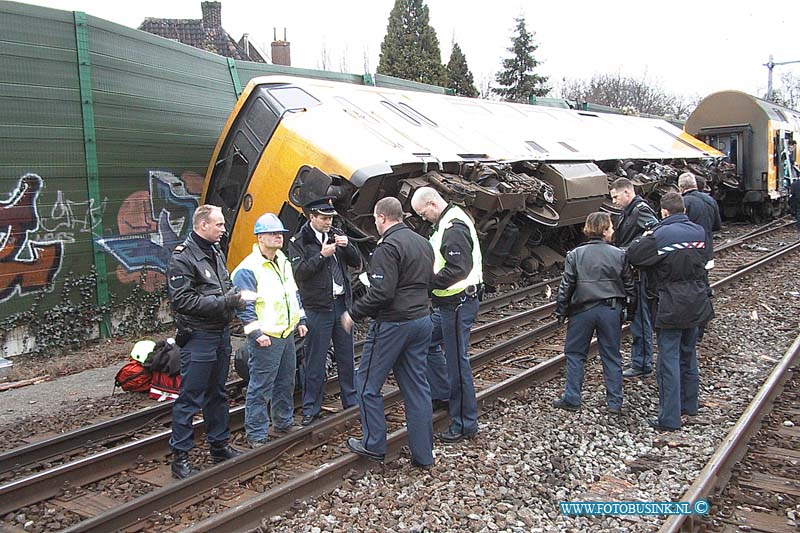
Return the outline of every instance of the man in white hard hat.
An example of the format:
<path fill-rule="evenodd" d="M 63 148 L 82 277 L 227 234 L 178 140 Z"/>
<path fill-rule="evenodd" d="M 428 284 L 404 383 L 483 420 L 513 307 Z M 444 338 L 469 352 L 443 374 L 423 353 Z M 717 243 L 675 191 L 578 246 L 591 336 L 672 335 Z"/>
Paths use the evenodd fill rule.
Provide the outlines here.
<path fill-rule="evenodd" d="M 252 251 L 234 270 L 232 276 L 234 285 L 240 289 L 247 303 L 245 309 L 236 313 L 244 325 L 249 351 L 249 381 L 247 389 L 245 409 L 245 427 L 247 442 L 254 448 L 268 442 L 270 419 L 267 409 L 269 403 L 275 433 L 285 433 L 293 430 L 293 392 L 295 383 L 296 361 L 294 335 L 296 331 L 302 338 L 307 332 L 305 318 L 289 260 L 281 250 L 286 230 L 279 218 L 273 213 L 266 213 L 257 220 L 254 227 L 257 242 Z"/>

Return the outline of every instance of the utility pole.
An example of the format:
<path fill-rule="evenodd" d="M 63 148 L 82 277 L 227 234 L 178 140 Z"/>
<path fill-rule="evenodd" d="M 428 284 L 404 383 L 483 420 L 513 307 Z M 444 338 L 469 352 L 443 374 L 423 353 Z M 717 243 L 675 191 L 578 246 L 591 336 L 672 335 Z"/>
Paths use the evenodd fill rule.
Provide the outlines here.
<path fill-rule="evenodd" d="M 766 101 L 772 101 L 773 85 L 773 70 L 775 66 L 779 66 L 796 63 L 800 63 L 800 60 L 781 62 L 773 62 L 773 55 L 770 54 L 768 62 L 764 64 L 762 64 L 768 68 L 768 84 Z"/>

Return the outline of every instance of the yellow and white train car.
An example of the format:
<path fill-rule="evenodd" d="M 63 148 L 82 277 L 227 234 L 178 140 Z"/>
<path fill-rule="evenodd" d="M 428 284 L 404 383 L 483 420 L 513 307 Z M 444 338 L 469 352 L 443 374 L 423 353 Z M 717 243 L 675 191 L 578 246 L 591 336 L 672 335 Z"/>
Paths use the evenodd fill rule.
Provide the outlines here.
<path fill-rule="evenodd" d="M 410 198 L 416 188 L 429 185 L 470 210 L 480 235 L 490 283 L 508 282 L 555 262 L 589 212 L 600 209 L 608 194 L 609 169 L 622 160 L 664 162 L 705 160 L 722 154 L 665 121 L 456 97 L 282 76 L 269 76 L 252 79 L 236 104 L 224 128 L 208 169 L 202 201 L 222 206 L 228 227 L 227 258 L 234 266 L 247 254 L 253 241 L 252 230 L 255 220 L 265 212 L 278 213 L 288 228 L 296 228 L 302 219 L 302 204 L 321 195 L 333 195 L 344 231 L 363 242 L 377 237 L 370 212 L 378 198 L 396 195 L 410 213 Z M 421 221 L 412 216 L 409 223 L 422 232 Z"/>
<path fill-rule="evenodd" d="M 714 93 L 702 100 L 686 122 L 685 128 L 688 133 L 701 139 L 723 152 L 736 167 L 738 179 L 729 186 L 722 186 L 715 194 L 726 216 L 735 216 L 741 212 L 755 220 L 778 216 L 786 210 L 789 184 L 794 172 L 789 162 L 797 160 L 796 143 L 800 138 L 800 112 L 753 96 L 743 92 L 730 90 Z"/>

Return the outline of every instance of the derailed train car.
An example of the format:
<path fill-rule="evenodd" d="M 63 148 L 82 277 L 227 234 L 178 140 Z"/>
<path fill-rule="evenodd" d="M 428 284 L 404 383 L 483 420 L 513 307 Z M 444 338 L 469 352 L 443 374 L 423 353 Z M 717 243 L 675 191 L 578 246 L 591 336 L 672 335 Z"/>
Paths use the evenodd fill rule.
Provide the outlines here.
<path fill-rule="evenodd" d="M 798 157 L 796 144 L 800 139 L 800 112 L 782 106 L 738 91 L 722 91 L 710 95 L 701 101 L 688 119 L 685 126 L 686 131 L 713 146 L 725 154 L 730 163 L 731 172 L 714 183 L 714 194 L 726 217 L 745 216 L 756 221 L 781 215 L 787 208 L 790 181 L 797 176 L 797 170 L 790 165 Z"/>
<path fill-rule="evenodd" d="M 396 195 L 410 214 L 410 198 L 418 187 L 432 185 L 447 199 L 465 206 L 475 219 L 485 260 L 485 280 L 492 285 L 507 283 L 561 262 L 566 251 L 580 238 L 579 228 L 588 213 L 602 208 L 613 210 L 608 197 L 608 182 L 619 176 L 630 176 L 645 194 L 657 195 L 674 187 L 678 172 L 687 167 L 713 168 L 721 153 L 662 120 L 567 110 L 278 76 L 251 79 L 226 123 L 209 166 L 202 201 L 222 207 L 229 235 L 224 243 L 230 265 L 235 265 L 251 250 L 253 223 L 266 211 L 278 213 L 286 226 L 294 230 L 302 221 L 302 205 L 322 195 L 332 195 L 343 231 L 368 249 L 378 238 L 371 214 L 377 199 Z M 407 222 L 423 234 L 426 225 L 414 215 Z"/>

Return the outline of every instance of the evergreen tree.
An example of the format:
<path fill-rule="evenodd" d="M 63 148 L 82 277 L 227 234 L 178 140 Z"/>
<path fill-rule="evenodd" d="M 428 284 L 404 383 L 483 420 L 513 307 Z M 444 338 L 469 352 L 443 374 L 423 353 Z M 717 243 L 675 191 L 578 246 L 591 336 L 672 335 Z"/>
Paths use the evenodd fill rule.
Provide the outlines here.
<path fill-rule="evenodd" d="M 447 75 L 447 87 L 454 90 L 456 95 L 470 97 L 478 97 L 478 91 L 474 84 L 474 79 L 472 74 L 468 67 L 466 58 L 458 44 L 454 42 L 453 47 L 449 61 L 446 67 Z"/>
<path fill-rule="evenodd" d="M 442 86 L 447 82 L 445 68 L 441 61 L 441 52 L 435 30 L 429 24 L 429 10 L 422 0 L 396 0 L 390 15 L 386 35 L 381 45 L 381 51 L 377 72 L 383 74 L 408 80 Z"/>
<path fill-rule="evenodd" d="M 496 74 L 496 81 L 502 87 L 491 90 L 507 101 L 527 103 L 530 96 L 545 96 L 551 90 L 546 84 L 548 77 L 537 74 L 532 71 L 540 64 L 533 56 L 538 47 L 533 40 L 534 34 L 527 31 L 524 16 L 516 19 L 517 24 L 515 29 L 516 35 L 512 37 L 512 46 L 507 50 L 515 55 L 511 58 L 503 60 L 503 70 Z"/>

